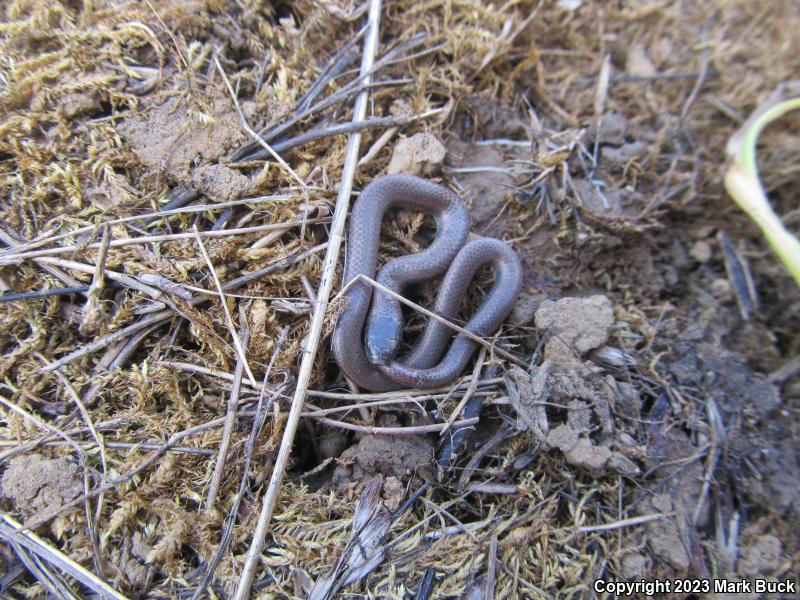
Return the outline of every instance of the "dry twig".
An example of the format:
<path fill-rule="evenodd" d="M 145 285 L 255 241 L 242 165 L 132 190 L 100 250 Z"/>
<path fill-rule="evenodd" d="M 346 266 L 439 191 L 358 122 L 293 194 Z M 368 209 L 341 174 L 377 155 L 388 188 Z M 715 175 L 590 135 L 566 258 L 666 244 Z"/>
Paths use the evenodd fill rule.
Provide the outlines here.
<path fill-rule="evenodd" d="M 299 372 L 297 385 L 270 481 L 264 497 L 261 511 L 242 574 L 234 596 L 234 600 L 245 600 L 249 595 L 256 568 L 286 468 L 305 399 L 321 335 L 328 302 L 331 292 L 349 206 L 353 180 L 360 144 L 360 133 L 355 133 L 349 138 L 340 186 L 330 234 L 330 239 L 310 329 Z M 362 56 L 361 71 L 362 75 L 368 72 L 372 65 L 378 43 L 381 7 L 381 0 L 370 0 L 368 21 L 369 27 Z M 364 121 L 368 95 L 365 90 L 357 96 L 353 112 L 353 122 Z M 369 82 L 369 76 L 363 76 L 364 82 Z"/>
<path fill-rule="evenodd" d="M 196 241 L 214 281 L 225 316 L 227 325 L 232 337 L 235 348 L 252 385 L 256 385 L 255 379 L 247 361 L 240 335 L 237 334 L 224 292 L 223 287 L 202 241 L 198 234 L 197 226 L 193 226 L 193 230 L 196 237 Z"/>
<path fill-rule="evenodd" d="M 222 476 L 235 422 L 241 387 L 242 376 L 245 363 L 242 357 L 239 357 L 235 368 L 233 384 L 229 397 L 227 405 L 226 419 L 224 424 L 222 437 L 213 474 L 205 504 L 206 508 L 210 509 L 214 506 Z M 243 308 L 240 304 L 240 315 L 241 335 L 242 346 L 246 348 L 250 335 L 249 325 Z"/>

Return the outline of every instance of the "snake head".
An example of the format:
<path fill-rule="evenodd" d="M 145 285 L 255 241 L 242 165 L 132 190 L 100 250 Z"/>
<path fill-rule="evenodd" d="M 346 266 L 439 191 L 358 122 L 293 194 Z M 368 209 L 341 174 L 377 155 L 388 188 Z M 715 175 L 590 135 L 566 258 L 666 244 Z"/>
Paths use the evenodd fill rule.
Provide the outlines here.
<path fill-rule="evenodd" d="M 372 364 L 379 365 L 386 365 L 393 359 L 399 345 L 401 336 L 401 323 L 391 315 L 381 314 L 372 314 L 368 319 L 365 336 L 365 346 L 367 357 Z"/>

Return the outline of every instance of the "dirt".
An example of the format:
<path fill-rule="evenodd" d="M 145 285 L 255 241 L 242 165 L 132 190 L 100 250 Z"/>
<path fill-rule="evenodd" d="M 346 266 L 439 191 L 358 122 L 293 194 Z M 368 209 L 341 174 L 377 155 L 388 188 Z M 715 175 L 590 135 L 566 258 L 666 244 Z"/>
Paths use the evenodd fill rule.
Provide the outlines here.
<path fill-rule="evenodd" d="M 614 324 L 613 304 L 606 296 L 598 295 L 587 298 L 564 298 L 555 302 L 547 300 L 541 303 L 535 314 L 535 324 L 548 337 L 544 350 L 545 358 L 560 367 L 571 367 L 579 363 L 582 356 L 605 343 Z"/>
<path fill-rule="evenodd" d="M 230 150 L 240 145 L 247 139 L 241 128 L 237 113 L 230 106 L 230 102 L 223 98 L 217 99 L 205 114 L 201 109 L 190 106 L 184 98 L 170 98 L 164 101 L 144 102 L 140 110 L 124 119 L 117 127 L 120 134 L 153 176 L 164 177 L 174 185 L 180 184 L 190 189 L 197 189 L 211 198 L 221 201 L 232 200 L 247 195 L 251 184 L 249 178 L 237 171 L 217 162 Z M 242 109 L 252 113 L 253 105 L 246 103 Z"/>
<path fill-rule="evenodd" d="M 498 221 L 514 187 L 514 178 L 508 171 L 507 155 L 501 150 L 491 145 L 480 145 L 468 143 L 455 139 L 447 141 L 447 164 L 452 170 L 453 177 L 462 191 L 462 197 L 469 208 L 473 229 L 491 236 L 494 227 L 494 231 L 502 228 L 502 222 Z"/>
<path fill-rule="evenodd" d="M 380 474 L 404 481 L 417 475 L 422 470 L 429 470 L 433 453 L 433 442 L 428 436 L 404 436 L 366 435 L 356 444 L 345 450 L 337 459 L 337 466 L 333 474 L 333 483 L 340 487 L 353 482 L 363 482 L 371 480 L 375 475 Z"/>
<path fill-rule="evenodd" d="M 0 488 L 4 497 L 11 501 L 15 509 L 28 517 L 46 509 L 53 509 L 66 504 L 84 493 L 83 479 L 80 467 L 64 458 L 50 458 L 37 454 L 27 454 L 18 456 L 9 461 L 2 477 Z"/>
<path fill-rule="evenodd" d="M 419 176 L 428 176 L 437 171 L 445 158 L 446 150 L 443 144 L 435 135 L 428 133 L 419 133 L 409 137 L 401 137 L 394 146 L 391 160 L 387 168 L 387 174 L 405 174 Z"/>
<path fill-rule="evenodd" d="M 601 369 L 584 355 L 606 343 L 614 323 L 613 305 L 606 296 L 597 295 L 586 298 L 564 298 L 555 302 L 547 300 L 536 302 L 535 323 L 544 334 L 544 362 L 529 375 L 516 367 L 510 375 L 511 402 L 517 413 L 517 427 L 522 430 L 529 430 L 545 449 L 558 449 L 569 464 L 584 470 L 596 477 L 601 477 L 607 469 L 629 476 L 639 475 L 640 470 L 636 463 L 622 453 L 611 448 L 614 443 L 619 444 L 610 411 L 610 398 L 606 383 L 600 375 Z M 548 414 L 546 406 L 557 406 L 563 409 L 560 415 Z"/>

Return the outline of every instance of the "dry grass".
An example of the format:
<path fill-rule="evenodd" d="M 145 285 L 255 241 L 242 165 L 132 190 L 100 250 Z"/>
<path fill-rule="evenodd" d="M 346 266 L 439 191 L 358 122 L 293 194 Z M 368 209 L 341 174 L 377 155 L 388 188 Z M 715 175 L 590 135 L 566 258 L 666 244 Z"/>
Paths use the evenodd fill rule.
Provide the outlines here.
<path fill-rule="evenodd" d="M 278 349 L 266 397 L 274 401 L 250 457 L 249 490 L 242 499 L 231 541 L 212 582 L 217 594 L 231 595 L 245 560 L 265 482 L 269 480 L 310 315 L 305 277 L 316 290 L 323 261 L 316 252 L 282 263 L 326 242 L 325 221 L 335 200 L 345 152 L 345 136 L 327 137 L 282 154 L 290 169 L 262 161 L 234 165 L 227 157 L 251 139 L 242 129 L 215 60 L 229 77 L 251 127 L 258 131 L 286 116 L 314 83 L 328 58 L 356 37 L 364 16 L 348 20 L 352 3 L 296 2 L 273 9 L 257 1 L 57 2 L 18 0 L 4 4 L 0 35 L 0 212 L 8 247 L 94 225 L 92 234 L 66 235 L 36 249 L 78 246 L 64 257 L 90 266 L 87 273 L 51 262 L 0 255 L 0 282 L 18 293 L 91 282 L 104 222 L 160 210 L 169 191 L 190 181 L 194 169 L 216 163 L 249 177 L 248 196 L 280 195 L 237 207 L 228 229 L 293 223 L 280 236 L 257 230 L 202 241 L 221 284 L 276 264 L 273 271 L 224 294 L 224 308 L 193 235 L 174 240 L 168 234 L 210 230 L 225 208 L 171 213 L 158 222 L 118 221 L 112 224 L 104 269 L 131 276 L 160 275 L 190 293 L 186 296 L 106 281 L 92 319 L 99 338 L 147 318 L 146 310 L 166 310 L 162 324 L 135 341 L 122 368 L 105 371 L 132 336 L 108 343 L 52 372 L 42 372 L 43 361 L 62 358 L 93 341 L 79 334 L 85 298 L 76 294 L 0 304 L 1 394 L 19 407 L 85 443 L 102 434 L 106 450 L 86 449 L 87 465 L 112 481 L 146 462 L 152 451 L 112 443 L 163 443 L 179 432 L 200 428 L 179 444 L 215 452 L 220 446 L 230 381 L 159 362 L 178 361 L 233 374 L 238 357 L 230 332 L 243 329 L 234 305 L 244 306 L 250 332 L 244 378 L 261 381 L 284 329 L 287 342 Z M 725 142 L 742 120 L 775 86 L 800 72 L 800 10 L 795 3 L 707 2 L 591 3 L 569 13 L 552 2 L 432 2 L 387 2 L 378 56 L 424 33 L 425 41 L 377 70 L 375 80 L 400 80 L 400 84 L 375 87 L 369 111 L 386 118 L 395 104 L 427 119 L 399 122 L 401 134 L 429 131 L 441 137 L 486 138 L 474 96 L 517 110 L 536 135 L 517 181 L 523 193 L 544 185 L 548 199 L 539 205 L 513 196 L 499 224 L 505 238 L 514 239 L 531 272 L 539 267 L 569 291 L 606 290 L 617 304 L 621 349 L 638 357 L 639 370 L 613 373 L 634 383 L 647 398 L 662 379 L 656 349 L 666 303 L 640 282 L 634 265 L 620 264 L 609 240 L 639 240 L 670 225 L 681 210 L 701 221 L 720 217 L 749 227 L 724 201 L 720 175 Z M 514 431 L 474 473 L 473 481 L 507 480 L 516 485 L 516 494 L 458 493 L 455 485 L 428 474 L 427 502 L 417 502 L 391 525 L 387 562 L 353 593 L 371 590 L 374 597 L 403 598 L 416 590 L 427 568 L 440 576 L 434 597 L 456 597 L 491 567 L 496 569 L 495 597 L 585 597 L 599 572 L 620 573 L 625 529 L 639 527 L 632 501 L 641 483 L 609 474 L 596 479 L 576 471 L 559 455 L 541 452 L 521 469 L 514 462 L 532 449 L 529 434 Z M 105 581 L 131 595 L 147 588 L 147 597 L 175 597 L 175 590 L 193 590 L 213 557 L 243 474 L 257 391 L 244 385 L 215 506 L 204 507 L 217 456 L 164 452 L 146 468 L 107 490 L 96 522 Z M 350 536 L 357 484 L 336 492 L 310 489 L 298 479 L 309 457 L 298 448 L 256 576 L 256 598 L 305 596 L 309 581 L 329 572 Z M 578 194 L 576 156 L 590 162 L 594 143 L 580 132 L 613 112 L 627 117 L 631 136 L 646 143 L 646 153 L 606 177 L 609 190 L 633 187 L 646 199 L 638 211 L 605 216 Z M 214 157 L 201 145 L 197 162 L 166 159 L 159 169 L 141 157 L 117 126 L 134 116 L 144 119 L 170 98 L 189 138 L 231 135 L 232 144 Z M 88 570 L 94 568 L 86 510 L 61 514 L 39 533 Z M 789 208 L 787 187 L 798 180 L 779 138 L 767 140 L 765 176 L 780 202 Z M 20 444 L 54 433 L 2 405 L 1 437 Z M 633 47 L 644 47 L 659 75 L 647 80 L 625 80 Z M 775 284 L 773 316 L 785 298 L 780 271 L 758 254 L 753 268 Z M 391 156 L 391 143 L 356 172 L 356 187 L 382 173 Z M 787 356 L 800 350 L 790 334 L 797 312 L 774 324 Z M 328 352 L 323 348 L 317 356 L 311 389 L 329 389 Z M 93 424 L 119 418 L 124 425 L 87 433 L 71 392 L 76 392 Z M 613 67 L 599 116 L 596 79 L 607 55 Z M 13 590 L 20 596 L 43 596 L 41 584 L 23 577 Z M 323 91 L 332 95 L 354 78 L 357 60 Z M 75 456 L 71 445 L 36 448 L 47 456 Z M 487 408 L 491 423 L 510 418 L 507 404 Z M 388 126 L 363 131 L 362 155 Z M 647 434 L 637 424 L 618 424 L 644 446 Z M 454 413 L 460 394 L 439 401 L 444 418 Z M 166 238 L 123 246 L 113 241 L 155 234 Z M 686 408 L 682 422 L 708 422 L 706 414 Z M 324 114 L 349 122 L 350 102 Z M 330 125 L 311 117 L 291 135 Z M 299 445 L 308 445 L 317 426 L 308 418 Z M 507 347 L 532 332 L 510 327 Z M 531 353 L 520 343 L 513 350 L 527 361 Z M 211 192 L 203 203 L 230 201 Z M 504 397 L 502 382 L 489 389 Z M 582 244 L 598 253 L 579 254 Z M 408 494 L 422 484 L 411 479 Z"/>

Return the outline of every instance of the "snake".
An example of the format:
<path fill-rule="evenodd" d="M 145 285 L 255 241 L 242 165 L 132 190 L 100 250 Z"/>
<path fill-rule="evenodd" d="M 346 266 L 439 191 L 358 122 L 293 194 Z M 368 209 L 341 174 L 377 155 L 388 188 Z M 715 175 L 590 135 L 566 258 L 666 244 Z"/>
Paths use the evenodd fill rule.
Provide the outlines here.
<path fill-rule="evenodd" d="M 444 386 L 456 379 L 465 369 L 477 349 L 477 342 L 437 320 L 431 318 L 406 356 L 396 356 L 401 344 L 403 321 L 401 305 L 396 299 L 382 292 L 360 276 L 367 276 L 399 295 L 410 285 L 443 276 L 432 308 L 433 312 L 453 322 L 476 274 L 484 265 L 493 268 L 495 280 L 482 302 L 463 328 L 474 335 L 485 337 L 494 335 L 514 306 L 522 284 L 521 260 L 508 244 L 495 238 L 477 237 L 470 239 L 470 218 L 465 204 L 457 194 L 445 186 L 412 175 L 385 175 L 374 180 L 362 190 L 351 212 L 343 277 L 343 305 L 333 332 L 331 346 L 335 361 L 349 380 L 361 388 L 376 392 L 391 391 L 408 387 L 428 389 Z M 391 208 L 405 208 L 427 213 L 435 219 L 436 233 L 431 244 L 418 252 L 391 259 L 377 272 L 381 225 L 385 215 Z"/>

